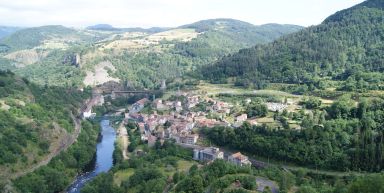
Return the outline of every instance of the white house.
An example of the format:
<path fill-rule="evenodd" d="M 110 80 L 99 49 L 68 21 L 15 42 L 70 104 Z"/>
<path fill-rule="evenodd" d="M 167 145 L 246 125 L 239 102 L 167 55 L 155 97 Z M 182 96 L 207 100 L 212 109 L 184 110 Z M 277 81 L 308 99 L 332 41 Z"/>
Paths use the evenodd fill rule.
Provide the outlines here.
<path fill-rule="evenodd" d="M 248 157 L 244 155 L 239 152 L 238 152 L 234 154 L 233 154 L 228 157 L 228 161 L 236 165 L 240 166 L 244 166 L 251 165 L 251 163 L 248 159 Z"/>
<path fill-rule="evenodd" d="M 243 122 L 247 120 L 247 114 L 243 114 L 241 115 L 236 117 L 236 121 L 239 122 Z"/>
<path fill-rule="evenodd" d="M 96 113 L 92 113 L 92 106 L 91 106 L 89 107 L 88 107 L 83 111 L 82 116 L 85 120 L 86 119 L 92 118 L 96 116 Z"/>
<path fill-rule="evenodd" d="M 222 159 L 224 158 L 224 154 L 223 152 L 218 149 L 220 148 L 212 147 L 207 147 L 209 148 L 201 149 L 194 149 L 194 154 L 193 158 L 194 160 L 205 161 L 212 161 L 216 159 Z"/>

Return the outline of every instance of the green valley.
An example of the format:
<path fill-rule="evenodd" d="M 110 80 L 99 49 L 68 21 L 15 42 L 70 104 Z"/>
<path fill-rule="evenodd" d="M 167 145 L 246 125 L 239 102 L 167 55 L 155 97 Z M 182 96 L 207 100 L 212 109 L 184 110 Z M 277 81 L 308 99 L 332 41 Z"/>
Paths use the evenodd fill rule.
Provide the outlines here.
<path fill-rule="evenodd" d="M 102 3 L 98 1 L 47 1 L 31 2 L 17 0 L 0 4 L 0 192 L 11 193 L 295 193 L 384 193 L 384 0 L 328 1 L 311 2 L 295 0 L 289 2 L 280 0 L 264 2 L 247 0 L 235 1 L 156 1 L 129 1 L 111 0 Z M 278 24 L 274 21 L 295 21 L 301 25 Z M 254 24 L 231 18 L 247 19 Z M 18 23 L 25 27 L 7 27 Z M 150 27 L 159 25 L 175 27 Z M 203 19 L 209 16 L 218 19 Z"/>

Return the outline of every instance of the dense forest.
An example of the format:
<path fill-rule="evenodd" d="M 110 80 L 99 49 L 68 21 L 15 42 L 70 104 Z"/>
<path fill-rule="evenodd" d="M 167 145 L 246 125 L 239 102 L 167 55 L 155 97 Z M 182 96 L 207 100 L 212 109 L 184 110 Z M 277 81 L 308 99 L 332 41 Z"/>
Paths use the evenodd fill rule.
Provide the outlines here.
<path fill-rule="evenodd" d="M 296 83 L 300 84 L 310 82 L 315 79 L 329 77 L 335 80 L 347 80 L 347 84 L 340 89 L 351 90 L 364 88 L 369 89 L 382 89 L 384 64 L 383 53 L 384 32 L 383 11 L 384 5 L 383 1 L 377 0 L 369 0 L 351 8 L 336 13 L 325 20 L 322 24 L 310 27 L 293 34 L 285 36 L 271 43 L 264 45 L 258 45 L 252 48 L 240 50 L 238 53 L 227 56 L 212 65 L 204 67 L 201 71 L 202 76 L 214 82 L 226 82 L 228 77 L 234 77 L 239 84 L 250 86 L 257 88 L 262 87 L 266 82 L 283 83 Z M 354 87 L 348 86 L 355 83 Z"/>
<path fill-rule="evenodd" d="M 384 134 L 383 130 L 384 102 L 382 99 L 362 99 L 356 107 L 351 98 L 344 96 L 330 106 L 322 110 L 316 110 L 301 117 L 297 117 L 293 119 L 301 119 L 301 130 L 294 130 L 284 123 L 293 114 L 284 112 L 280 113 L 276 112 L 274 118 L 281 121 L 283 126 L 282 128 L 270 128 L 266 125 L 252 126 L 246 123 L 239 128 L 220 127 L 216 127 L 212 129 L 204 129 L 203 132 L 210 140 L 219 145 L 239 149 L 260 156 L 317 168 L 346 171 L 351 170 L 377 172 L 382 171 L 384 167 Z"/>

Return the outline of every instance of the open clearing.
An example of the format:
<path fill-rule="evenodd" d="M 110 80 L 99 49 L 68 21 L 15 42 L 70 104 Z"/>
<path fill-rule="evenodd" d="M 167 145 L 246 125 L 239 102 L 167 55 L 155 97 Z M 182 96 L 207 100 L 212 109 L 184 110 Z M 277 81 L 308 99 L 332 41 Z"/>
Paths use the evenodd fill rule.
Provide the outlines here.
<path fill-rule="evenodd" d="M 200 34 L 193 29 L 175 29 L 173 30 L 169 30 L 167 31 L 154 34 L 151 35 L 147 37 L 148 40 L 154 42 L 158 42 L 162 40 L 172 41 L 173 40 L 177 40 L 185 42 L 192 40 L 192 39 L 197 37 Z"/>
<path fill-rule="evenodd" d="M 177 168 L 171 167 L 159 167 L 160 171 L 162 171 L 165 175 L 170 176 L 171 176 L 177 171 L 188 171 L 193 164 L 196 162 L 184 160 L 178 160 L 177 163 Z M 114 182 L 116 185 L 120 185 L 122 181 L 128 180 L 130 176 L 132 176 L 134 173 L 135 169 L 133 168 L 127 168 L 129 169 L 121 170 L 117 171 L 114 175 Z"/>
<path fill-rule="evenodd" d="M 274 90 L 258 90 L 248 89 L 233 87 L 233 85 L 227 84 L 216 84 L 202 83 L 197 86 L 198 90 L 198 92 L 202 92 L 208 94 L 208 95 L 227 94 L 249 94 L 257 96 L 258 95 L 267 95 L 283 97 L 296 98 L 301 98 L 301 96 L 299 95 L 295 95 L 285 92 Z"/>
<path fill-rule="evenodd" d="M 135 173 L 134 172 L 135 169 L 131 168 L 123 170 L 121 170 L 117 171 L 114 175 L 114 183 L 119 186 L 120 185 L 122 181 L 126 180 Z"/>
<path fill-rule="evenodd" d="M 157 33 L 151 35 L 145 36 L 145 34 L 125 34 L 119 39 L 113 41 L 102 46 L 103 49 L 114 49 L 118 50 L 129 49 L 134 50 L 148 48 L 153 48 L 154 45 L 159 45 L 161 41 L 172 41 L 176 40 L 177 41 L 186 42 L 190 41 L 195 38 L 200 34 L 193 29 L 174 29 L 163 32 Z"/>

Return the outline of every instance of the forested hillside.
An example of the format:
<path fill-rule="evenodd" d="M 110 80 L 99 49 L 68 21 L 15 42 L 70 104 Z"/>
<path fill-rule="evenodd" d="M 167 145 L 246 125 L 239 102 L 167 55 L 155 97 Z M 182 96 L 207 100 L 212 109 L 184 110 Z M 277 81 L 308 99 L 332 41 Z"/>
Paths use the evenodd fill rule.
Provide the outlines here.
<path fill-rule="evenodd" d="M 237 84 L 258 87 L 263 87 L 264 83 L 268 82 L 281 83 L 304 83 L 309 82 L 317 78 L 330 78 L 336 80 L 347 80 L 346 90 L 350 90 L 362 88 L 373 89 L 383 89 L 382 85 L 384 78 L 381 73 L 384 69 L 384 9 L 384 2 L 380 0 L 368 0 L 354 7 L 336 13 L 325 20 L 322 24 L 310 27 L 293 34 L 285 36 L 269 44 L 263 45 L 258 45 L 249 49 L 244 49 L 235 54 L 226 56 L 215 64 L 206 67 L 201 70 L 203 76 L 214 82 L 226 82 L 228 77 L 236 77 Z M 348 85 L 356 85 L 349 89 Z"/>
<path fill-rule="evenodd" d="M 58 26 L 51 25 L 53 26 L 45 26 L 39 27 L 27 28 L 17 31 L 9 36 L 6 37 L 0 41 L 0 44 L 4 47 L 8 48 L 11 51 L 27 49 L 31 49 L 40 46 L 43 48 L 45 47 L 41 46 L 50 41 L 59 41 L 56 43 L 68 44 L 75 43 L 79 43 L 89 41 L 93 38 L 89 34 L 85 34 L 77 30 L 57 25 Z"/>
<path fill-rule="evenodd" d="M 302 29 L 301 26 L 272 24 L 257 26 L 244 22 L 228 19 L 204 20 L 196 23 L 175 28 L 151 28 L 147 29 L 135 28 L 114 28 L 110 26 L 100 25 L 92 26 L 85 30 L 80 30 L 58 26 L 47 26 L 32 28 L 27 28 L 16 32 L 0 41 L 0 69 L 10 69 L 34 82 L 43 85 L 74 85 L 79 86 L 101 84 L 110 80 L 118 80 L 122 83 L 128 83 L 133 87 L 157 88 L 163 80 L 171 80 L 184 74 L 195 70 L 199 67 L 211 63 L 224 56 L 244 48 L 272 41 L 279 37 Z M 105 67 L 105 63 L 112 64 Z"/>
<path fill-rule="evenodd" d="M 47 87 L 40 87 L 24 79 L 18 77 L 12 73 L 0 71 L 0 169 L 0 185 L 13 174 L 23 171 L 35 164 L 45 159 L 46 156 L 56 150 L 61 144 L 74 130 L 74 124 L 70 115 L 72 111 L 75 114 L 85 98 L 90 97 L 90 92 L 81 92 L 73 89 L 45 86 Z"/>
<path fill-rule="evenodd" d="M 209 20 L 204 20 L 194 23 L 185 25 L 178 28 L 188 28 L 195 29 L 198 33 L 211 34 L 215 33 L 224 36 L 222 40 L 231 39 L 240 46 L 244 47 L 253 46 L 256 44 L 260 44 L 270 42 L 278 38 L 283 35 L 293 33 L 299 30 L 303 29 L 303 27 L 294 25 L 268 24 L 256 26 L 252 24 L 245 22 L 237 20 L 231 19 L 213 19 Z"/>
<path fill-rule="evenodd" d="M 206 20 L 183 26 L 147 36 L 135 38 L 131 41 L 140 41 L 144 39 L 144 43 L 153 45 L 149 47 L 141 45 L 127 46 L 122 46 L 128 42 L 127 38 L 122 38 L 99 45 L 110 49 L 105 49 L 104 53 L 109 53 L 102 59 L 110 61 L 116 68 L 115 76 L 124 82 L 130 82 L 133 86 L 152 88 L 160 85 L 161 80 L 171 80 L 176 77 L 179 77 L 188 72 L 196 70 L 199 67 L 213 62 L 225 55 L 236 51 L 240 49 L 263 43 L 269 42 L 283 35 L 297 31 L 303 27 L 292 25 L 288 25 L 270 24 L 261 26 L 257 26 L 244 22 L 228 19 L 216 19 L 212 20 Z M 113 48 L 108 47 L 108 45 L 114 44 Z"/>

